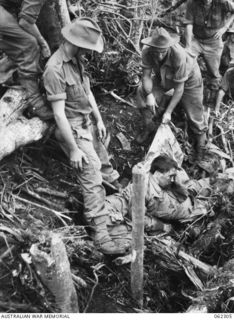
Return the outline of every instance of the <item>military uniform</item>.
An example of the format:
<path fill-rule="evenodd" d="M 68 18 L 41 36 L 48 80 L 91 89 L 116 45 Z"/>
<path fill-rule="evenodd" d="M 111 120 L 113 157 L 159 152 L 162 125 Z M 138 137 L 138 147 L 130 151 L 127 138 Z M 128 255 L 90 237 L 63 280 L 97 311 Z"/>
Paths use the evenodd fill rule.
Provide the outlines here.
<path fill-rule="evenodd" d="M 203 83 L 199 67 L 196 60 L 191 56 L 178 44 L 174 44 L 173 46 L 169 47 L 167 55 L 164 61 L 160 62 L 153 58 L 151 51 L 151 47 L 145 46 L 142 51 L 142 67 L 148 69 L 152 69 L 155 75 L 153 77 L 153 93 L 160 108 L 160 112 L 164 113 L 168 102 L 168 98 L 166 99 L 165 93 L 175 87 L 176 83 L 180 83 L 184 82 L 184 91 L 181 99 L 181 103 L 187 115 L 190 125 L 191 130 L 196 134 L 200 135 L 207 130 L 207 125 L 204 117 L 203 96 Z M 147 108 L 146 103 L 146 94 L 144 91 L 142 86 L 138 87 L 137 102 L 138 108 Z"/>
<path fill-rule="evenodd" d="M 18 67 L 19 77 L 37 77 L 41 71 L 39 67 L 40 50 L 36 38 L 22 29 L 18 23 L 18 19 L 23 18 L 30 23 L 35 23 L 38 17 L 45 0 L 0 0 L 0 49 L 6 53 Z"/>
<path fill-rule="evenodd" d="M 182 197 L 175 193 L 175 191 L 162 189 L 158 184 L 155 175 L 149 174 L 148 181 L 146 186 L 145 207 L 145 229 L 149 231 L 158 231 L 156 230 L 166 231 L 165 224 L 160 220 L 167 221 L 190 221 L 195 219 L 199 216 L 205 215 L 210 211 L 211 207 L 208 201 L 199 199 L 199 195 L 201 196 L 211 192 L 208 178 L 197 180 L 199 181 L 187 179 L 184 183 L 186 189 L 189 195 Z M 107 223 L 111 237 L 114 239 L 122 238 L 129 242 L 131 241 L 132 201 L 132 184 L 129 184 L 120 194 L 116 194 L 106 197 L 106 206 L 108 213 L 108 219 Z"/>
<path fill-rule="evenodd" d="M 219 71 L 220 62 L 221 56 L 223 49 L 223 42 L 221 37 L 216 39 L 215 36 L 218 31 L 225 26 L 227 18 L 229 14 L 234 14 L 234 5 L 231 1 L 227 0 L 212 0 L 211 6 L 208 10 L 204 5 L 203 0 L 189 0 L 187 3 L 186 17 L 185 24 L 193 24 L 193 33 L 194 37 L 192 41 L 192 45 L 191 48 L 192 52 L 198 55 L 202 54 L 205 60 L 210 77 L 210 85 L 212 89 L 217 89 L 221 78 Z"/>
<path fill-rule="evenodd" d="M 103 144 L 97 139 L 95 131 L 90 119 L 90 115 L 92 108 L 89 102 L 88 95 L 90 91 L 89 80 L 87 75 L 84 71 L 82 63 L 75 58 L 68 58 L 65 52 L 62 44 L 59 49 L 55 52 L 48 62 L 44 74 L 44 83 L 47 93 L 47 98 L 50 102 L 61 100 L 65 100 L 65 113 L 72 129 L 77 146 L 84 152 L 88 159 L 89 163 L 83 163 L 83 167 L 82 172 L 78 171 L 77 175 L 83 191 L 85 214 L 86 218 L 90 219 L 94 217 L 105 215 L 105 209 L 104 205 L 105 193 L 102 183 L 101 169 L 105 179 L 110 183 L 117 179 L 119 175 L 113 168 L 109 161 L 107 152 Z"/>
<path fill-rule="evenodd" d="M 15 64 L 18 68 L 18 80 L 22 87 L 26 89 L 26 95 L 28 103 L 30 117 L 37 116 L 44 120 L 47 120 L 53 117 L 53 113 L 46 104 L 45 100 L 41 94 L 39 87 L 39 77 L 42 72 L 39 65 L 40 53 L 40 47 L 36 38 L 19 26 L 18 20 L 22 19 L 33 25 L 36 21 L 39 15 L 41 9 L 45 2 L 45 0 L 0 0 L 0 48 Z"/>

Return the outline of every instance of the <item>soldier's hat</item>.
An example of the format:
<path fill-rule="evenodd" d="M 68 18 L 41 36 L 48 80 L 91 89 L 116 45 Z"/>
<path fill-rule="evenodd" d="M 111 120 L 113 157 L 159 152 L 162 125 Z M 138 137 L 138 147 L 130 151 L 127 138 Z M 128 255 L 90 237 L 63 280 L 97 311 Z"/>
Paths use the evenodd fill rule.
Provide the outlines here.
<path fill-rule="evenodd" d="M 100 53 L 102 52 L 104 47 L 104 43 L 102 35 L 102 32 L 97 23 L 90 18 L 86 17 L 81 17 L 83 18 L 78 18 L 73 21 L 64 27 L 63 27 L 61 32 L 62 32 L 63 37 L 69 42 L 76 46 L 87 49 L 96 51 Z"/>
<path fill-rule="evenodd" d="M 141 43 L 146 45 L 149 46 L 161 49 L 165 49 L 170 47 L 174 45 L 175 43 L 179 42 L 179 36 L 172 37 L 168 32 L 167 30 L 161 27 L 157 27 L 154 31 L 151 37 L 146 38 L 141 41 Z"/>

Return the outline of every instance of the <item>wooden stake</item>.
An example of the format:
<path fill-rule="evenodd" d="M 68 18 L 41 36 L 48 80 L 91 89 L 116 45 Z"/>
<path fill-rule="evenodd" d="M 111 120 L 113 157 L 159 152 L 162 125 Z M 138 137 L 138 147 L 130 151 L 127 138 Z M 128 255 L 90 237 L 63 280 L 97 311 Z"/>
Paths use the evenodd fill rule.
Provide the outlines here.
<path fill-rule="evenodd" d="M 133 254 L 135 250 L 136 257 L 131 264 L 131 284 L 132 296 L 137 302 L 140 308 L 144 307 L 143 306 L 143 269 L 144 247 L 144 226 L 145 204 L 145 185 L 146 175 L 144 167 L 142 164 L 137 164 L 133 169 L 133 186 L 132 209 L 132 242 Z"/>
<path fill-rule="evenodd" d="M 48 243 L 50 239 L 50 246 L 48 249 L 48 253 L 40 248 L 40 244 L 33 244 L 30 249 L 30 252 L 32 257 L 32 261 L 36 270 L 36 271 L 44 285 L 48 288 L 55 298 L 55 305 L 57 312 L 68 313 L 78 313 L 79 311 L 77 294 L 74 285 L 70 268 L 70 264 L 68 258 L 65 246 L 59 235 L 52 233 L 50 234 L 51 240 L 48 236 Z"/>

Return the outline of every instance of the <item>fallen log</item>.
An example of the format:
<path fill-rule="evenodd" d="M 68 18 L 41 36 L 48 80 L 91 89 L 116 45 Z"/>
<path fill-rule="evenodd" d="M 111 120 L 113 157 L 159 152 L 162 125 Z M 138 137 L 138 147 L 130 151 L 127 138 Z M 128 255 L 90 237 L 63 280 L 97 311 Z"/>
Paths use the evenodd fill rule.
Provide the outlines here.
<path fill-rule="evenodd" d="M 23 117 L 22 118 L 11 123 L 6 127 L 0 130 L 0 160 L 14 151 L 18 148 L 33 142 L 37 141 L 42 138 L 48 128 L 48 124 L 42 121 L 38 118 L 27 119 Z"/>
<path fill-rule="evenodd" d="M 50 233 L 48 238 L 43 247 L 43 244 L 33 244 L 30 251 L 32 257 L 32 261 L 39 276 L 42 282 L 49 290 L 55 298 L 55 305 L 56 311 L 63 313 L 75 313 L 79 312 L 78 300 L 75 288 L 73 283 L 73 279 L 66 251 L 65 246 L 59 236 L 55 234 Z M 49 242 L 49 247 L 47 246 Z"/>
<path fill-rule="evenodd" d="M 10 88 L 3 96 L 0 100 L 0 160 L 14 151 L 20 147 L 38 140 L 42 138 L 46 131 L 49 127 L 48 123 L 45 122 L 36 117 L 31 119 L 28 119 L 22 116 L 23 111 L 25 110 L 27 106 L 25 98 L 25 91 L 21 87 L 17 88 Z"/>

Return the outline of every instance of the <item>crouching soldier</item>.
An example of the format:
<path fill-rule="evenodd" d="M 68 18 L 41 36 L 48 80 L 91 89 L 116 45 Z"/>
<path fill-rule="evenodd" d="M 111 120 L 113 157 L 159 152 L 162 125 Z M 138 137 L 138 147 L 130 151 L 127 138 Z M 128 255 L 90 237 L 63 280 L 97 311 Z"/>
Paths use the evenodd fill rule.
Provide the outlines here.
<path fill-rule="evenodd" d="M 144 45 L 142 52 L 142 65 L 143 69 L 142 84 L 138 89 L 137 96 L 137 104 L 143 118 L 144 132 L 136 138 L 139 143 L 143 143 L 147 140 L 151 133 L 156 130 L 153 118 L 156 116 L 163 123 L 168 123 L 171 119 L 171 115 L 173 111 L 180 102 L 186 113 L 191 131 L 195 140 L 198 159 L 202 158 L 202 155 L 205 148 L 207 125 L 205 120 L 203 102 L 203 83 L 199 67 L 195 58 L 179 45 L 177 39 L 171 37 L 167 31 L 163 28 L 156 28 L 151 37 L 141 40 Z M 172 89 L 172 96 L 168 97 L 166 93 Z"/>

